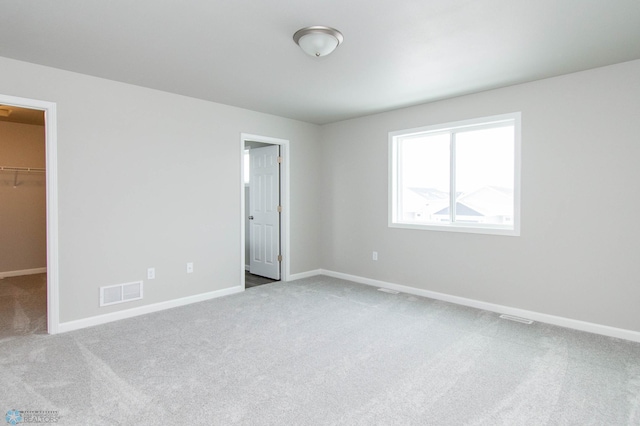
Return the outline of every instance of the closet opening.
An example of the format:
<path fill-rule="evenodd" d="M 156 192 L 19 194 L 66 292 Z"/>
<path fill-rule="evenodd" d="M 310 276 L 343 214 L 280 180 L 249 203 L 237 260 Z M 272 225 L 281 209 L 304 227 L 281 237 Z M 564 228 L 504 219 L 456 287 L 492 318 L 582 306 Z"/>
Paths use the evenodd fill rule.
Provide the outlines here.
<path fill-rule="evenodd" d="M 0 94 L 0 340 L 8 337 L 33 334 L 55 334 L 59 332 L 58 239 L 57 130 L 56 104 L 52 102 L 18 97 Z"/>
<path fill-rule="evenodd" d="M 0 324 L 0 338 L 31 334 L 47 334 L 47 257 L 46 148 L 45 111 L 9 105 L 0 104 Z"/>

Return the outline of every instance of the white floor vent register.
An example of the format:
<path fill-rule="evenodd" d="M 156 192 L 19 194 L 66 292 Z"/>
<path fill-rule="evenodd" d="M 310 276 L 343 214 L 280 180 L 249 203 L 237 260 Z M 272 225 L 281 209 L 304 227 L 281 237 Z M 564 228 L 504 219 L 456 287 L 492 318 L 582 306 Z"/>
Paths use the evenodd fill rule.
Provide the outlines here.
<path fill-rule="evenodd" d="M 534 321 L 533 321 L 529 319 L 518 317 L 506 314 L 502 314 L 501 316 L 500 314 L 500 318 L 512 321 L 518 322 L 529 325 L 533 324 Z"/>
<path fill-rule="evenodd" d="M 141 281 L 108 286 L 100 287 L 100 306 L 104 306 L 136 300 L 143 299 L 143 282 Z"/>
<path fill-rule="evenodd" d="M 399 294 L 400 292 L 395 290 L 384 288 L 379 288 L 376 290 L 383 292 L 391 294 Z"/>

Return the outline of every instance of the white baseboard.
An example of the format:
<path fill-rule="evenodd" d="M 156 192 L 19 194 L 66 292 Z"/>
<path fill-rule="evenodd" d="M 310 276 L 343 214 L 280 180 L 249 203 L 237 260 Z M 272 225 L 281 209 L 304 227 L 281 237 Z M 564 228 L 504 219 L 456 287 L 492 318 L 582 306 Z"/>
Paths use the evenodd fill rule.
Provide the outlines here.
<path fill-rule="evenodd" d="M 557 316 L 475 300 L 417 288 L 338 272 L 321 269 L 309 273 L 318 271 L 317 275 L 324 275 L 372 286 L 395 290 L 401 292 L 425 297 L 503 314 L 507 314 L 529 319 L 536 321 L 568 328 L 636 342 L 640 342 L 640 332 L 631 330 L 623 329 Z"/>
<path fill-rule="evenodd" d="M 290 275 L 288 281 L 292 281 L 319 275 L 325 275 L 371 286 L 395 290 L 401 292 L 494 312 L 502 314 L 507 314 L 536 321 L 573 329 L 636 342 L 640 342 L 640 332 L 618 328 L 562 317 L 465 298 L 417 288 L 328 270 L 322 269 L 317 269 L 309 271 Z M 233 287 L 174 300 L 124 310 L 59 324 L 58 332 L 65 332 L 102 324 L 181 306 L 242 292 L 244 289 L 240 286 Z"/>
<path fill-rule="evenodd" d="M 321 269 L 316 269 L 318 270 L 313 270 L 300 273 L 292 274 L 290 274 L 287 281 L 293 281 L 301 279 L 315 276 L 320 275 L 323 273 Z"/>
<path fill-rule="evenodd" d="M 228 288 L 182 298 L 129 309 L 77 320 L 60 323 L 58 327 L 58 332 L 61 333 L 98 325 L 155 312 L 221 297 L 242 292 L 244 288 L 239 286 Z"/>
<path fill-rule="evenodd" d="M 45 267 L 41 267 L 43 268 L 37 268 L 21 270 L 13 271 L 0 272 L 0 279 L 10 277 L 29 275 L 45 273 L 47 272 L 47 268 Z"/>
<path fill-rule="evenodd" d="M 245 265 L 245 271 L 250 271 L 250 265 Z"/>

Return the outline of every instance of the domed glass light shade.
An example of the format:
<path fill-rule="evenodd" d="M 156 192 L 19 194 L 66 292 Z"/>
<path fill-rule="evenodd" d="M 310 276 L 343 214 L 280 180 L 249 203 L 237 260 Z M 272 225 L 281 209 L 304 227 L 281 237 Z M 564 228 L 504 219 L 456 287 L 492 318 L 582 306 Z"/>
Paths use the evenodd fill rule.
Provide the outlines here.
<path fill-rule="evenodd" d="M 301 29 L 296 32 L 293 37 L 294 40 L 304 52 L 311 56 L 317 57 L 326 56 L 335 50 L 338 45 L 342 43 L 343 39 L 343 35 L 339 31 L 329 27 L 319 26 L 314 26 Z"/>

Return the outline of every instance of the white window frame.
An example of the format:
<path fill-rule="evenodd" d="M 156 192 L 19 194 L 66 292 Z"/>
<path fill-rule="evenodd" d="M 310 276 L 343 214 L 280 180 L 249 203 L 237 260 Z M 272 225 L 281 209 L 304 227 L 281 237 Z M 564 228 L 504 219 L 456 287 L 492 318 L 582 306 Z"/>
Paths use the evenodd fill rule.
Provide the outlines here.
<path fill-rule="evenodd" d="M 422 127 L 389 132 L 389 199 L 388 226 L 392 228 L 402 228 L 426 230 L 458 232 L 513 236 L 519 236 L 521 219 L 520 201 L 521 183 L 521 112 L 510 113 Z M 432 223 L 426 224 L 411 222 L 399 222 L 399 202 L 398 179 L 399 166 L 398 143 L 400 139 L 420 134 L 431 134 L 454 131 L 487 128 L 508 121 L 513 122 L 514 128 L 514 216 L 512 225 L 503 225 L 476 223 Z M 452 167 L 450 172 L 452 176 L 455 172 Z"/>

